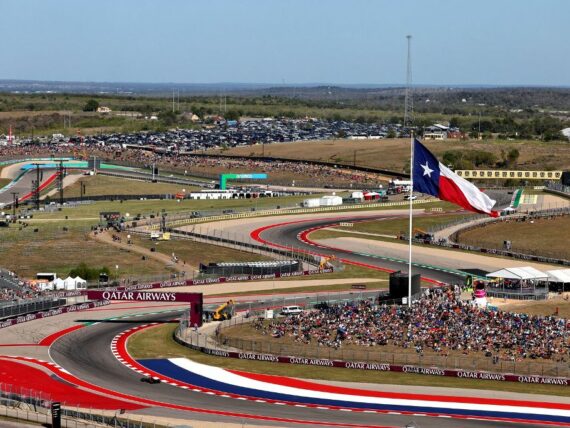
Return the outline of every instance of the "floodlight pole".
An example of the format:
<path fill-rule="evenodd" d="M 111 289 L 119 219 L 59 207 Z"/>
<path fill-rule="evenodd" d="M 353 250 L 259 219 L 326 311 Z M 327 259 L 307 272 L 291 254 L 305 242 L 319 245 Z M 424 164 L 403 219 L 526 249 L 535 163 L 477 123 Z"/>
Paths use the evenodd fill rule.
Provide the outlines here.
<path fill-rule="evenodd" d="M 13 213 L 13 221 L 15 221 L 16 211 L 17 206 L 18 208 L 18 197 L 19 193 L 17 192 L 11 192 L 11 193 L 13 197 L 12 209 Z"/>
<path fill-rule="evenodd" d="M 412 77 L 411 58 L 411 35 L 407 35 L 407 56 L 406 79 L 405 104 L 404 127 L 408 127 L 410 130 L 410 178 L 409 201 L 409 250 L 408 273 L 408 307 L 411 307 L 412 301 L 412 254 L 413 232 L 413 216 L 412 212 L 413 202 L 413 189 L 414 133 L 412 128 L 413 118 L 413 100 L 411 90 Z"/>
<path fill-rule="evenodd" d="M 412 295 L 412 263 L 413 223 L 413 216 L 412 212 L 413 202 L 412 198 L 413 194 L 413 178 L 414 144 L 414 136 L 412 130 L 411 134 L 410 149 L 410 179 L 409 202 L 409 251 L 408 274 L 408 307 L 411 307 Z"/>
<path fill-rule="evenodd" d="M 63 206 L 63 202 L 64 182 L 64 171 L 63 162 L 64 161 L 60 160 L 59 167 L 59 177 L 58 184 L 59 196 L 59 200 L 60 206 Z"/>

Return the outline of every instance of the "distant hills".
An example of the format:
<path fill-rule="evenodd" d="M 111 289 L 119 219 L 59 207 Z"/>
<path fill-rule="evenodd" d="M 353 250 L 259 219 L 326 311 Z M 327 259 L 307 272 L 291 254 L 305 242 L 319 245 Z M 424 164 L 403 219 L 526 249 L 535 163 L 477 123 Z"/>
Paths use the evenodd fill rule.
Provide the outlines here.
<path fill-rule="evenodd" d="M 306 84 L 240 83 L 139 83 L 117 82 L 82 82 L 15 80 L 0 80 L 0 93 L 13 94 L 42 94 L 49 93 L 90 94 L 96 96 L 125 96 L 172 97 L 173 91 L 178 96 L 202 96 L 209 97 L 226 96 L 253 97 L 268 96 L 310 101 L 315 101 L 334 106 L 343 106 L 356 105 L 374 108 L 400 110 L 403 104 L 404 84 L 357 84 L 335 85 L 322 83 Z M 535 111 L 544 109 L 551 110 L 567 115 L 570 110 L 570 87 L 554 87 L 461 85 L 445 86 L 416 84 L 414 88 L 414 109 L 419 112 L 446 112 L 450 114 L 464 112 L 471 106 L 472 111 L 496 107 L 510 109 L 523 109 Z"/>

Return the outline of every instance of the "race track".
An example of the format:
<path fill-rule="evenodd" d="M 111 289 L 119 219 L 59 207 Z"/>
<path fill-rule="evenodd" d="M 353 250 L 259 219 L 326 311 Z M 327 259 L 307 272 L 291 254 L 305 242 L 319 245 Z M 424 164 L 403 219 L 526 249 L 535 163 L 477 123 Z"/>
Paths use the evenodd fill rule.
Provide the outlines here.
<path fill-rule="evenodd" d="M 442 418 L 338 411 L 275 405 L 209 395 L 203 393 L 184 390 L 164 383 L 152 385 L 140 381 L 140 375 L 118 362 L 112 353 L 110 345 L 113 337 L 136 324 L 142 324 L 167 318 L 170 319 L 177 314 L 161 314 L 130 322 L 103 322 L 71 332 L 54 343 L 49 351 L 52 359 L 74 375 L 90 383 L 121 393 L 165 403 L 221 412 L 233 412 L 243 414 L 243 417 L 230 416 L 172 409 L 167 407 L 156 406 L 134 411 L 133 413 L 185 419 L 225 422 L 245 422 L 250 425 L 312 427 L 318 421 L 324 426 L 379 426 L 402 427 L 414 421 L 420 427 L 512 427 L 512 423 L 490 421 Z M 249 419 L 247 415 L 256 415 L 269 418 L 286 418 L 292 420 L 286 424 L 278 421 Z M 524 425 L 530 427 L 541 425 Z"/>
<path fill-rule="evenodd" d="M 300 222 L 286 222 L 261 230 L 254 231 L 251 235 L 267 245 L 293 247 L 309 252 L 325 255 L 334 255 L 337 259 L 363 266 L 368 266 L 395 271 L 401 270 L 407 272 L 408 268 L 407 261 L 400 262 L 393 259 L 381 258 L 374 255 L 368 255 L 332 247 L 317 247 L 299 238 L 305 231 L 330 225 L 338 224 L 339 219 L 327 219 L 307 220 Z M 464 282 L 464 277 L 456 274 L 421 266 L 413 266 L 413 272 L 418 273 L 424 278 L 447 283 Z M 342 221 L 350 222 L 368 220 L 378 220 L 399 218 L 392 215 L 384 215 L 380 214 L 367 217 L 357 216 L 352 217 L 342 216 Z"/>
<path fill-rule="evenodd" d="M 445 428 L 450 427 L 513 427 L 511 422 L 465 419 L 443 418 L 432 416 L 355 412 L 271 404 L 207 394 L 177 387 L 163 383 L 152 385 L 140 381 L 140 375 L 118 361 L 110 348 L 114 337 L 122 332 L 140 324 L 171 319 L 179 314 L 148 315 L 144 320 L 139 318 L 128 321 L 101 322 L 71 332 L 54 342 L 50 349 L 50 356 L 58 364 L 79 378 L 93 385 L 146 400 L 154 400 L 164 404 L 154 404 L 132 413 L 186 419 L 220 422 L 246 423 L 250 425 L 311 427 L 316 426 L 378 426 L 401 427 L 414 423 L 412 426 Z M 338 249 L 316 247 L 298 238 L 305 230 L 339 222 L 340 217 L 345 221 L 351 221 L 351 216 L 342 214 L 335 218 L 305 219 L 300 221 L 286 222 L 249 231 L 254 239 L 270 245 L 300 248 L 310 252 L 332 255 L 347 262 L 379 269 L 408 270 L 405 263 Z M 446 282 L 462 282 L 462 276 L 427 267 L 416 267 L 414 271 L 431 280 Z M 394 214 L 376 214 L 368 216 L 358 216 L 359 220 L 370 219 L 394 218 Z M 185 410 L 177 409 L 172 406 L 187 406 Z M 545 425 L 524 424 L 529 427 Z M 228 415 L 223 412 L 233 413 Z"/>

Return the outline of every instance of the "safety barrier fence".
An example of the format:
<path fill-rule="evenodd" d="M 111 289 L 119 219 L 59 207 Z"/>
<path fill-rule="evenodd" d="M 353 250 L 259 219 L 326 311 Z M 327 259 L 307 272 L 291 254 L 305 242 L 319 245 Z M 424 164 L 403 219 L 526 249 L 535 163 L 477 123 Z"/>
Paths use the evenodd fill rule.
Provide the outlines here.
<path fill-rule="evenodd" d="M 152 289 L 157 289 L 173 287 L 199 285 L 203 285 L 243 281 L 266 280 L 291 277 L 315 275 L 334 272 L 332 268 L 326 269 L 320 269 L 299 271 L 260 275 L 239 275 L 227 277 L 217 277 L 194 279 L 182 279 L 160 282 L 156 283 L 138 284 L 128 286 L 106 287 L 100 289 L 107 291 L 122 291 Z"/>
<path fill-rule="evenodd" d="M 570 197 L 570 186 L 563 185 L 562 183 L 549 182 L 544 190 L 549 191 L 565 196 Z"/>
<path fill-rule="evenodd" d="M 344 205 L 314 208 L 292 207 L 284 207 L 277 209 L 252 211 L 226 214 L 209 216 L 196 217 L 191 214 L 186 214 L 186 218 L 175 219 L 170 215 L 166 220 L 166 224 L 168 228 L 173 228 L 189 224 L 246 218 L 280 215 L 316 213 L 372 209 L 401 206 L 409 206 L 409 201 L 399 201 L 397 202 L 371 203 L 367 203 L 355 205 Z M 414 205 L 437 202 L 433 199 L 423 199 L 412 201 Z M 156 223 L 148 226 L 148 230 L 156 230 L 160 228 L 160 223 L 158 218 Z"/>
<path fill-rule="evenodd" d="M 320 256 L 314 256 L 302 250 L 293 247 L 287 248 L 276 248 L 250 242 L 244 237 L 232 236 L 229 232 L 225 237 L 223 232 L 219 230 L 219 236 L 216 236 L 216 231 L 212 231 L 213 234 L 195 232 L 185 230 L 175 230 L 174 232 L 179 236 L 190 237 L 197 240 L 219 244 L 223 244 L 235 247 L 243 251 L 252 252 L 256 251 L 260 254 L 268 254 L 274 258 L 282 257 L 288 259 L 292 259 L 301 261 L 310 265 L 319 265 L 321 260 Z"/>
<path fill-rule="evenodd" d="M 51 394 L 0 382 L 0 416 L 9 421 L 28 422 L 45 426 L 52 426 L 52 416 L 51 409 L 52 403 L 56 402 Z M 64 402 L 59 402 L 61 411 L 61 426 L 65 428 L 98 428 L 103 427 L 126 428 L 168 428 L 175 425 L 156 423 L 151 416 L 128 414 L 121 410 L 113 411 L 108 411 L 71 406 Z"/>
<path fill-rule="evenodd" d="M 183 316 L 173 338 L 180 344 L 207 354 L 231 358 L 281 363 L 381 371 L 391 371 L 407 373 L 488 380 L 570 386 L 570 365 L 566 362 L 551 362 L 528 359 L 508 361 L 489 357 L 462 354 L 442 356 L 410 352 L 383 352 L 381 346 L 357 348 L 358 346 L 333 348 L 314 344 L 282 344 L 269 336 L 255 340 L 242 339 L 233 335 L 228 335 L 228 328 L 237 326 L 251 322 L 254 316 L 223 321 L 217 329 L 209 333 L 203 333 L 189 327 Z"/>

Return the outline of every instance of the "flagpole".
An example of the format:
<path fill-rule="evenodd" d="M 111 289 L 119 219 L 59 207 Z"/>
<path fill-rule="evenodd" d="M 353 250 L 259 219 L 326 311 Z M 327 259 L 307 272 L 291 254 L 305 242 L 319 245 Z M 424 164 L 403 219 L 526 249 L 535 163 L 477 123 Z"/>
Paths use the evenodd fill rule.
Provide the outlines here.
<path fill-rule="evenodd" d="M 410 179 L 409 202 L 409 251 L 408 274 L 408 307 L 411 307 L 412 299 L 412 248 L 413 218 L 412 213 L 413 199 L 412 201 L 413 193 L 413 167 L 414 145 L 414 135 L 412 129 L 411 133 L 410 150 Z"/>

